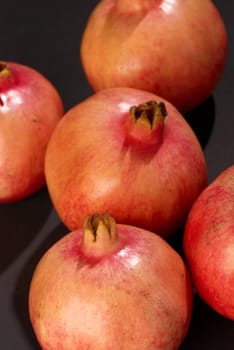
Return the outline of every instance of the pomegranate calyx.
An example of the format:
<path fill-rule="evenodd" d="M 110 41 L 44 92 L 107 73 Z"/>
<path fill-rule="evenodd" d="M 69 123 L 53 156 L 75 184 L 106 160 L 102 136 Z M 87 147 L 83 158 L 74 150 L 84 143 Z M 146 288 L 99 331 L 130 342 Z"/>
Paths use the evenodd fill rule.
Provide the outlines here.
<path fill-rule="evenodd" d="M 148 128 L 152 130 L 156 128 L 158 124 L 162 125 L 167 115 L 167 111 L 164 103 L 162 102 L 157 103 L 156 101 L 152 100 L 145 103 L 140 104 L 137 106 L 131 106 L 130 109 L 130 113 L 133 118 L 134 122 L 138 124 L 140 123 L 144 125 Z"/>
<path fill-rule="evenodd" d="M 10 68 L 5 62 L 1 61 L 0 62 L 0 90 L 2 90 L 7 87 L 8 87 L 9 83 L 10 85 L 14 79 L 13 73 L 12 72 Z"/>
<path fill-rule="evenodd" d="M 114 251 L 118 245 L 117 233 L 115 220 L 107 213 L 100 215 L 96 213 L 91 216 L 86 217 L 83 227 L 83 238 L 82 243 L 83 253 L 88 256 L 99 258 L 108 254 Z"/>

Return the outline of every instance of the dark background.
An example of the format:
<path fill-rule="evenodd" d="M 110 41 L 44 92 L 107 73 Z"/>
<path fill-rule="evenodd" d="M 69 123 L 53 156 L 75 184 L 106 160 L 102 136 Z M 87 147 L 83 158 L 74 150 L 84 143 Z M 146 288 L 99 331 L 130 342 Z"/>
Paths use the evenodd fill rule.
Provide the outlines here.
<path fill-rule="evenodd" d="M 18 2 L 9 0 L 1 2 L 0 13 L 0 60 L 14 61 L 28 65 L 36 69 L 46 76 L 57 88 L 63 99 L 66 110 L 82 100 L 92 93 L 83 73 L 79 57 L 79 48 L 81 36 L 89 14 L 97 2 L 93 0 L 79 1 L 59 1 L 37 2 L 22 0 Z M 40 350 L 34 335 L 28 317 L 27 302 L 29 285 L 33 271 L 41 255 L 58 239 L 67 232 L 66 228 L 62 225 L 52 207 L 46 187 L 31 197 L 16 203 L 0 205 L 0 348 L 6 350 Z M 234 118 L 233 108 L 234 96 L 234 43 L 233 39 L 234 31 L 234 3 L 230 0 L 214 0 L 223 17 L 228 33 L 229 46 L 228 57 L 224 73 L 212 96 L 200 107 L 188 115 L 188 120 L 197 134 L 205 153 L 210 181 L 234 161 L 234 140 L 233 136 Z M 193 317 L 189 333 L 181 349 L 198 350 L 229 350 L 234 349 L 234 323 L 215 313 L 196 296 L 195 300 Z"/>

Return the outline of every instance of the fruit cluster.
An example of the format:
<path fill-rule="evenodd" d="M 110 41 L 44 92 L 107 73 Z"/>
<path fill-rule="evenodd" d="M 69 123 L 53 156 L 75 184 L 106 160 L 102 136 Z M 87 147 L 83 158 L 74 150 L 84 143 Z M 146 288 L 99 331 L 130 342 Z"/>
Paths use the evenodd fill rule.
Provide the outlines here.
<path fill-rule="evenodd" d="M 193 297 L 196 292 L 216 312 L 234 321 L 234 261 L 233 257 L 234 237 L 234 164 L 225 170 L 209 185 L 206 162 L 202 148 L 192 128 L 186 120 L 185 113 L 198 106 L 210 96 L 222 75 L 227 56 L 227 38 L 225 26 L 219 12 L 211 1 L 189 0 L 182 5 L 177 1 L 154 1 L 102 0 L 93 10 L 84 31 L 80 48 L 82 65 L 94 94 L 65 112 L 63 102 L 56 89 L 46 78 L 32 68 L 13 62 L 0 62 L 0 149 L 1 155 L 0 174 L 0 203 L 22 200 L 46 185 L 55 210 L 69 232 L 52 246 L 40 259 L 32 277 L 28 302 L 30 321 L 42 350 L 140 350 L 164 350 L 177 350 L 183 342 L 188 332 L 193 310 Z M 183 254 L 179 254 L 170 244 L 170 239 L 180 232 L 183 236 Z M 193 11 L 193 19 L 187 15 Z"/>

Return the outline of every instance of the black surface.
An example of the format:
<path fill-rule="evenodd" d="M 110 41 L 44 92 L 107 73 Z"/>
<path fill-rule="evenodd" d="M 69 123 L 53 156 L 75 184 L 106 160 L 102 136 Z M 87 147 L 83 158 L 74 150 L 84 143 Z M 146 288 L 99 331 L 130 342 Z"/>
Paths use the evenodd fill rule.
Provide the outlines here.
<path fill-rule="evenodd" d="M 1 2 L 0 36 L 0 59 L 22 63 L 30 66 L 38 70 L 54 83 L 61 95 L 67 109 L 87 97 L 91 92 L 82 70 L 79 59 L 79 49 L 80 39 L 88 16 L 97 1 L 60 1 L 36 2 L 23 0 L 19 2 L 14 1 Z M 53 209 L 45 187 L 33 196 L 17 203 L 0 205 L 0 316 L 0 348 L 6 350 L 40 350 L 29 322 L 27 306 L 28 289 L 33 271 L 39 259 L 49 246 L 63 235 L 67 230 L 61 223 Z M 233 19 L 234 3 L 230 0 L 216 0 L 215 2 L 223 17 L 227 28 L 229 44 L 228 58 L 223 76 L 213 94 L 198 110 L 191 113 L 189 120 L 203 146 L 207 162 L 210 181 L 234 161 L 234 139 L 233 135 L 234 121 L 233 101 L 234 93 L 234 37 L 234 23 Z M 197 297 L 195 297 L 193 317 L 189 333 L 181 349 L 186 350 L 205 350 L 209 349 L 218 350 L 234 350 L 234 323 L 215 313 Z"/>

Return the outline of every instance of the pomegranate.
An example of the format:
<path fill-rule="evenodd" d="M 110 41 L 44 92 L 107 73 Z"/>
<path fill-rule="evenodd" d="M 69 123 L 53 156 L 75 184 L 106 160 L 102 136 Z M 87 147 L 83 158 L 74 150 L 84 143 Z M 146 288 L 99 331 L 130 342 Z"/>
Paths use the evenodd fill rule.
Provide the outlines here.
<path fill-rule="evenodd" d="M 165 100 L 151 93 L 131 88 L 111 88 L 97 92 L 69 110 L 59 122 L 49 142 L 45 157 L 45 172 L 47 185 L 54 207 L 61 219 L 71 231 L 80 228 L 86 215 L 90 215 L 94 212 L 109 212 L 119 223 L 135 225 L 147 229 L 165 237 L 170 236 L 184 225 L 189 211 L 194 201 L 207 184 L 207 173 L 204 155 L 197 138 L 189 125 L 175 107 Z"/>
<path fill-rule="evenodd" d="M 44 157 L 48 141 L 55 126 L 64 113 L 64 109 L 62 100 L 55 87 L 41 74 L 30 67 L 18 63 L 1 61 L 0 64 L 0 156 L 1 160 L 0 165 L 0 202 L 10 202 L 22 199 L 30 195 L 41 188 L 45 184 L 44 167 Z"/>
<path fill-rule="evenodd" d="M 211 94 L 221 77 L 226 62 L 227 50 L 227 35 L 225 25 L 221 16 L 213 1 L 207 0 L 133 0 L 101 0 L 96 6 L 90 15 L 83 34 L 80 50 L 81 60 L 84 71 L 91 86 L 95 91 L 105 88 L 120 86 L 134 87 L 152 92 L 167 99 L 182 112 L 186 112 L 198 106 Z"/>
<path fill-rule="evenodd" d="M 183 341 L 189 327 L 192 311 L 193 297 L 191 280 L 186 265 L 180 256 L 165 240 L 153 233 L 136 227 L 126 225 L 116 224 L 114 219 L 108 214 L 99 215 L 95 214 L 85 220 L 84 228 L 69 233 L 53 245 L 42 257 L 35 269 L 30 286 L 29 297 L 29 312 L 32 325 L 37 338 L 43 350 L 84 350 L 88 349 L 97 350 L 139 350 L 139 343 L 141 350 L 168 350 L 177 349 Z"/>
<path fill-rule="evenodd" d="M 186 224 L 184 235 L 184 250 L 186 258 L 190 267 L 195 287 L 198 293 L 207 304 L 216 311 L 223 316 L 234 320 L 234 217 L 234 166 L 232 165 L 220 173 L 204 191 L 200 195 L 193 205 Z"/>

